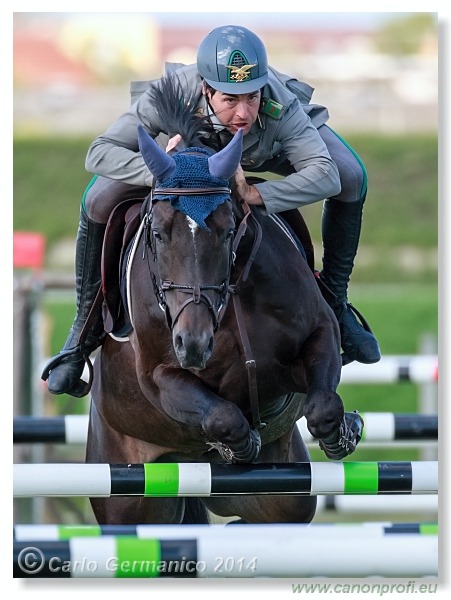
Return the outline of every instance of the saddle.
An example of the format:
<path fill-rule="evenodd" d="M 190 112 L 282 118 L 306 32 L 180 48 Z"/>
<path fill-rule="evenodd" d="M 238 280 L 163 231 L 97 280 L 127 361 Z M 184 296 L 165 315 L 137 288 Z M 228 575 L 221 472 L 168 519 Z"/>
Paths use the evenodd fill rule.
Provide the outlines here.
<path fill-rule="evenodd" d="M 122 202 L 114 209 L 109 219 L 105 233 L 103 248 L 101 274 L 102 272 L 103 316 L 105 332 L 119 339 L 125 338 L 132 328 L 126 305 L 125 294 L 123 288 L 126 261 L 130 245 L 137 232 L 142 218 L 141 211 L 145 201 L 141 199 L 130 199 Z"/>

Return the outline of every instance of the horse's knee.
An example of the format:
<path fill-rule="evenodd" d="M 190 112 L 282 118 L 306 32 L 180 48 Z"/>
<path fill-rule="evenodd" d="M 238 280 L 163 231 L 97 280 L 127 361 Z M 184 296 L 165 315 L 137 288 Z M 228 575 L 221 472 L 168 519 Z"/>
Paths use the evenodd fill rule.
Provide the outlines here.
<path fill-rule="evenodd" d="M 230 406 L 222 406 L 217 409 L 208 412 L 202 422 L 202 426 L 206 434 L 213 439 L 218 440 L 224 443 L 235 443 L 241 441 L 247 441 L 250 431 L 249 424 L 239 409 L 230 403 Z"/>

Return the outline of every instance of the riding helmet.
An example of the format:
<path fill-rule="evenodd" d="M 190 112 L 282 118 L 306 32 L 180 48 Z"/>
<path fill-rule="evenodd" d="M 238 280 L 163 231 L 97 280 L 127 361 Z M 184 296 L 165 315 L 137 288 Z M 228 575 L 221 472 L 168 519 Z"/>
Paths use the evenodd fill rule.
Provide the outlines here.
<path fill-rule="evenodd" d="M 264 86 L 268 78 L 268 70 L 266 49 L 261 40 L 251 31 L 241 26 L 228 25 L 216 28 L 209 33 L 199 45 L 197 55 L 197 66 L 200 76 L 214 89 L 227 94 L 248 94 L 258 90 Z"/>

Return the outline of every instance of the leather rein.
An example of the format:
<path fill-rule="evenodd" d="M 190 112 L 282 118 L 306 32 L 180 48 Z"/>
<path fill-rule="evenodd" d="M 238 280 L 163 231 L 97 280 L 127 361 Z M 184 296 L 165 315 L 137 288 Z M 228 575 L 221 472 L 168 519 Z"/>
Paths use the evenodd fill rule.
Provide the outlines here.
<path fill-rule="evenodd" d="M 258 400 L 256 364 L 245 325 L 239 294 L 239 284 L 246 281 L 251 267 L 260 245 L 262 237 L 262 231 L 260 225 L 246 202 L 239 200 L 244 215 L 235 234 L 231 248 L 228 273 L 223 282 L 219 285 L 181 284 L 166 280 L 158 282 L 153 270 L 149 268 L 158 304 L 165 314 L 168 325 L 171 331 L 184 309 L 191 303 L 198 304 L 202 302 L 207 306 L 212 316 L 215 333 L 221 323 L 222 315 L 222 309 L 226 306 L 229 295 L 232 295 L 235 314 L 245 359 L 245 364 L 248 381 L 249 396 L 253 427 L 259 431 L 267 425 L 261 421 Z M 146 248 L 150 248 L 154 262 L 157 260 L 154 237 L 151 228 L 153 201 L 153 197 L 159 194 L 184 195 L 199 195 L 224 193 L 231 194 L 231 190 L 225 186 L 214 188 L 156 188 L 152 189 L 149 199 L 150 210 L 146 212 L 144 227 L 145 231 L 144 242 Z M 229 283 L 239 245 L 246 232 L 249 218 L 252 218 L 255 226 L 255 232 L 253 246 L 244 267 L 233 284 Z M 166 291 L 177 290 L 192 295 L 180 307 L 173 318 L 169 313 L 166 300 Z M 212 290 L 220 294 L 220 306 L 216 309 L 207 294 L 203 292 L 207 290 Z"/>

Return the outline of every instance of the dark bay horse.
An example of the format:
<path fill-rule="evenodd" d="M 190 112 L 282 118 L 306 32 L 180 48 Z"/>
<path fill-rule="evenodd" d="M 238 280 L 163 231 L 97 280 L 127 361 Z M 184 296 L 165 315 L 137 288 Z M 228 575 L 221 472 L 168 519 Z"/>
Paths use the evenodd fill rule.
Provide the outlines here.
<path fill-rule="evenodd" d="M 309 461 L 309 455 L 295 422 L 304 415 L 309 429 L 330 458 L 341 458 L 353 451 L 362 429 L 348 423 L 341 398 L 336 392 L 341 373 L 340 334 L 335 316 L 322 296 L 312 272 L 293 239 L 277 219 L 266 216 L 232 196 L 228 185 L 238 167 L 242 150 L 241 131 L 217 154 L 203 147 L 201 133 L 206 124 L 185 103 L 178 84 L 169 78 L 151 92 L 159 115 L 169 134 L 180 133 L 184 146 L 172 155 L 165 154 L 140 125 L 138 132 L 140 150 L 156 181 L 128 259 L 127 286 L 128 311 L 133 328 L 126 342 L 107 336 L 95 362 L 86 460 L 90 463 L 201 462 L 267 463 Z M 315 513 L 316 497 L 259 495 L 220 498 L 153 498 L 131 497 L 91 498 L 91 503 L 98 523 L 170 523 L 207 522 L 207 510 L 221 516 L 237 516 L 247 522 L 309 522 Z"/>

